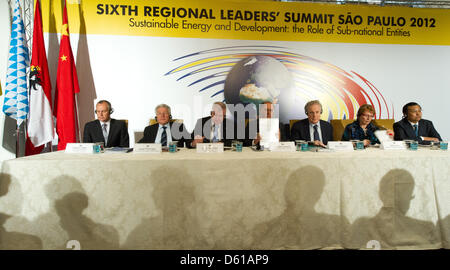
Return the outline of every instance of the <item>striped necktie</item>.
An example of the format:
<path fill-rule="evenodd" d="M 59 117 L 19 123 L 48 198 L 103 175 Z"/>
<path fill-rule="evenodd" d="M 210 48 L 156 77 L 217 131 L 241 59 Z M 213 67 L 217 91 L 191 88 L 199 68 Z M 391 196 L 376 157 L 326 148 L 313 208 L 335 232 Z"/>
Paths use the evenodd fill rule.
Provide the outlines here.
<path fill-rule="evenodd" d="M 107 125 L 105 122 L 103 125 L 102 123 L 102 131 L 105 143 L 105 147 L 106 147 L 108 138 Z"/>
<path fill-rule="evenodd" d="M 162 126 L 163 130 L 161 137 L 161 142 L 162 146 L 167 146 L 167 135 L 166 130 L 167 126 Z"/>

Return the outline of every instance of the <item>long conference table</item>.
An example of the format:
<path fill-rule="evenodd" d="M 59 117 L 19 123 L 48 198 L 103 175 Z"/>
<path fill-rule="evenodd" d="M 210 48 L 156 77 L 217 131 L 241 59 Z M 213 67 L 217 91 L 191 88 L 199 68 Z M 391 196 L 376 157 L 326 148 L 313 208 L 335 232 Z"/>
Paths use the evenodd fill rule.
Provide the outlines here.
<path fill-rule="evenodd" d="M 434 150 L 422 148 L 417 151 L 400 150 L 392 151 L 370 148 L 362 151 L 346 152 L 257 152 L 247 148 L 242 152 L 226 151 L 220 154 L 201 154 L 192 149 L 183 149 L 176 153 L 144 154 L 131 153 L 101 154 L 67 154 L 62 151 L 4 161 L 0 176 L 0 249 L 64 249 L 75 239 L 81 249 L 329 249 L 450 249 L 450 151 Z"/>

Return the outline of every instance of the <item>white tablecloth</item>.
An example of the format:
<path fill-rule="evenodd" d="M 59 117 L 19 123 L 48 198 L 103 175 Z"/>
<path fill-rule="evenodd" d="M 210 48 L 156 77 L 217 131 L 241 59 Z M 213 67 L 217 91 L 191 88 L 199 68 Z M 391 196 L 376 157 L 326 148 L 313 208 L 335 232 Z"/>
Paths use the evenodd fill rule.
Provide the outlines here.
<path fill-rule="evenodd" d="M 26 248 L 65 249 L 68 240 L 77 240 L 83 249 L 302 249 L 329 248 L 365 248 L 368 241 L 375 240 L 385 249 L 419 249 L 450 248 L 450 151 L 423 149 L 416 151 L 386 151 L 375 149 L 345 153 L 339 152 L 297 152 L 291 153 L 257 152 L 247 149 L 240 153 L 226 151 L 221 154 L 199 154 L 192 150 L 182 149 L 179 153 L 145 154 L 107 154 L 87 155 L 58 152 L 4 161 L 0 178 L 0 248 L 7 249 Z"/>

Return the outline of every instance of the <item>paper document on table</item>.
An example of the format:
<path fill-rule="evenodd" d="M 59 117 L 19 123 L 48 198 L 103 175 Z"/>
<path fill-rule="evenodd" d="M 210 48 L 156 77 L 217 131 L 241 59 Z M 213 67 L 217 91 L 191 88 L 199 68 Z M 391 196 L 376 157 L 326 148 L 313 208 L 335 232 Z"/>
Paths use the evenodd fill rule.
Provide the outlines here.
<path fill-rule="evenodd" d="M 380 142 L 380 143 L 392 141 L 394 140 L 388 135 L 386 130 L 378 130 L 374 132 L 375 136 L 377 137 Z"/>
<path fill-rule="evenodd" d="M 277 118 L 260 118 L 259 121 L 259 132 L 262 139 L 261 140 L 260 144 L 264 146 L 264 148 L 269 148 L 271 143 L 278 142 L 279 142 L 279 119 Z"/>

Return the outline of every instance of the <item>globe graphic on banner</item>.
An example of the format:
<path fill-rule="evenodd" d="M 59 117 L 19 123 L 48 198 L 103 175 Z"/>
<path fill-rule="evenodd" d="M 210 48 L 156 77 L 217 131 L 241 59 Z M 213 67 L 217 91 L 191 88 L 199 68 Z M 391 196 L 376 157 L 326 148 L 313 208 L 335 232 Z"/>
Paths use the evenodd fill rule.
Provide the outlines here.
<path fill-rule="evenodd" d="M 246 105 L 252 103 L 258 105 L 265 102 L 270 102 L 275 104 L 279 104 L 280 121 L 284 123 L 288 122 L 290 117 L 282 112 L 289 111 L 295 115 L 295 107 L 292 101 L 294 93 L 293 90 L 293 79 L 288 69 L 279 61 L 269 56 L 250 56 L 236 63 L 228 74 L 225 82 L 224 91 L 225 102 L 228 104 L 242 104 Z M 297 107 L 301 107 L 301 104 L 297 104 Z"/>

